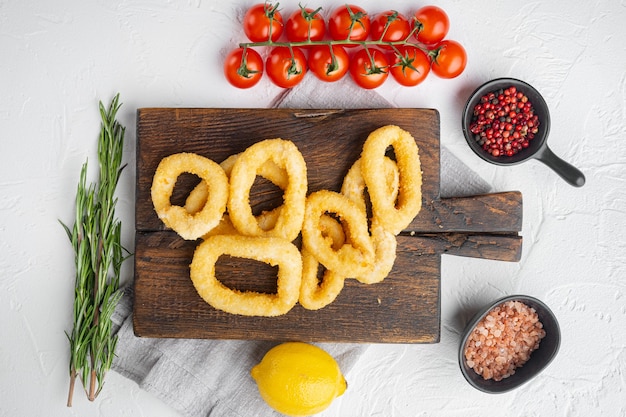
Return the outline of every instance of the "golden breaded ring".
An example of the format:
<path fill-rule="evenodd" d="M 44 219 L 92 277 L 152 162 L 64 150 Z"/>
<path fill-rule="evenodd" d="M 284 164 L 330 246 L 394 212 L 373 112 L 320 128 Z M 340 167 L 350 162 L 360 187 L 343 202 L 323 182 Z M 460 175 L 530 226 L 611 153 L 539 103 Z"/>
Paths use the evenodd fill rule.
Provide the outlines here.
<path fill-rule="evenodd" d="M 229 216 L 236 229 L 243 235 L 252 236 L 280 237 L 293 241 L 299 235 L 304 215 L 307 189 L 307 175 L 306 164 L 302 155 L 293 142 L 280 139 L 268 139 L 252 145 L 239 155 L 233 165 L 230 177 L 230 191 L 228 205 Z M 268 161 L 272 161 L 280 168 L 286 170 L 288 181 L 283 194 L 283 203 L 274 227 L 268 230 L 263 230 L 254 216 L 250 205 L 249 196 L 251 188 L 260 169 Z"/>
<path fill-rule="evenodd" d="M 202 210 L 206 203 L 208 199 L 209 193 L 209 187 L 206 181 L 202 180 L 191 191 L 186 198 L 184 207 L 187 212 L 192 215 L 197 213 Z"/>
<path fill-rule="evenodd" d="M 152 200 L 156 213 L 166 226 L 172 229 L 185 239 L 194 240 L 204 235 L 219 223 L 225 211 L 229 192 L 228 179 L 224 171 L 218 164 L 207 158 L 193 153 L 179 153 L 163 158 L 159 164 L 155 173 L 151 189 Z M 189 173 L 197 175 L 204 182 L 208 185 L 208 197 L 201 210 L 191 215 L 184 207 L 171 204 L 171 197 L 178 178 L 182 173 Z"/>
<path fill-rule="evenodd" d="M 388 125 L 371 132 L 363 146 L 361 157 L 361 163 L 362 173 L 371 199 L 373 216 L 379 220 L 382 227 L 396 235 L 406 228 L 419 212 L 421 208 L 421 196 L 422 176 L 417 144 L 410 133 L 394 125 Z M 387 184 L 379 173 L 384 172 L 384 157 L 389 146 L 393 147 L 400 176 L 398 196 L 396 200 L 389 199 Z"/>
<path fill-rule="evenodd" d="M 289 181 L 286 170 L 278 165 L 271 159 L 269 159 L 262 164 L 258 169 L 257 175 L 258 175 L 270 181 L 275 185 L 284 190 L 287 186 Z M 233 168 L 238 158 L 241 154 L 236 154 L 230 156 L 220 164 L 226 173 L 229 178 Z"/>
<path fill-rule="evenodd" d="M 228 215 L 224 215 L 219 224 L 208 232 L 203 238 L 220 234 L 240 235 L 239 231 L 233 225 Z M 270 230 L 276 223 L 277 218 L 280 213 L 280 207 L 273 210 L 260 213 L 256 218 L 260 227 L 264 230 Z"/>
<path fill-rule="evenodd" d="M 310 310 L 318 310 L 332 303 L 343 289 L 345 278 L 337 273 L 327 269 L 323 273 L 321 281 L 318 278 L 319 263 L 315 257 L 304 248 L 302 254 L 303 267 L 302 274 L 302 281 L 300 289 L 299 303 L 304 308 Z"/>
<path fill-rule="evenodd" d="M 208 198 L 208 194 L 209 188 L 207 183 L 202 180 L 197 185 L 189 194 L 185 202 L 185 208 L 189 213 L 194 214 L 202 209 Z M 227 177 L 230 177 L 230 174 L 233 164 L 239 154 L 235 154 L 230 156 L 220 164 Z"/>
<path fill-rule="evenodd" d="M 393 267 L 396 257 L 397 241 L 394 234 L 384 229 L 380 224 L 377 218 L 374 218 L 370 227 L 371 238 L 375 249 L 375 262 L 371 269 L 360 275 L 355 277 L 360 282 L 367 284 L 377 283 L 383 281 L 387 276 Z M 348 172 L 343 182 L 341 192 L 349 198 L 357 203 L 362 210 L 366 210 L 366 203 L 365 199 L 366 185 L 361 170 L 361 160 L 359 159 L 353 165 Z M 396 163 L 390 159 L 384 156 L 384 175 L 387 184 L 388 198 L 394 200 L 396 199 L 398 193 L 399 175 Z"/>
<path fill-rule="evenodd" d="M 208 196 L 208 185 L 202 180 L 190 193 L 187 198 L 184 207 L 189 213 L 193 214 L 201 210 L 206 203 Z M 273 161 L 270 160 L 261 166 L 258 174 L 284 190 L 288 182 L 286 171 L 278 167 Z M 270 211 L 265 211 L 255 217 L 258 223 L 260 228 L 266 231 L 275 227 L 276 223 L 280 213 L 281 207 L 278 207 Z M 219 234 L 239 234 L 230 220 L 228 215 L 225 214 L 219 225 L 210 231 L 207 236 Z M 230 156 L 220 164 L 228 177 L 239 154 L 235 154 Z"/>
<path fill-rule="evenodd" d="M 225 214 L 218 225 L 212 229 L 206 234 L 202 236 L 202 239 L 205 239 L 210 236 L 221 235 L 239 235 L 239 232 L 235 229 L 230 220 L 229 215 Z"/>
<path fill-rule="evenodd" d="M 346 277 L 352 277 L 362 274 L 370 268 L 374 261 L 374 248 L 369 236 L 366 215 L 354 202 L 341 194 L 326 190 L 320 190 L 309 195 L 306 202 L 305 216 L 302 228 L 302 247 L 307 250 L 327 269 Z M 328 213 L 332 213 L 338 216 L 348 237 L 347 241 L 338 249 L 333 249 L 331 241 L 324 236 L 320 224 L 322 216 Z"/>
<path fill-rule="evenodd" d="M 366 186 L 365 181 L 362 175 L 361 159 L 358 159 L 351 167 L 346 175 L 342 184 L 341 193 L 358 204 L 362 210 L 366 210 Z M 388 198 L 394 200 L 397 198 L 399 186 L 399 173 L 396 162 L 386 156 L 384 159 L 384 176 L 388 191 Z"/>
<path fill-rule="evenodd" d="M 323 273 L 321 283 L 318 277 L 319 263 L 315 257 L 305 249 L 302 250 L 303 266 L 302 281 L 300 292 L 299 303 L 305 308 L 311 310 L 316 310 L 324 307 L 334 301 L 343 288 L 345 278 L 327 269 Z M 320 219 L 320 226 L 322 235 L 329 243 L 334 250 L 338 250 L 345 242 L 346 237 L 341 223 L 334 218 L 328 215 L 323 215 Z"/>
<path fill-rule="evenodd" d="M 269 160 L 259 168 L 258 175 L 270 181 L 275 185 L 284 190 L 288 183 L 288 179 L 286 171 L 278 167 L 273 161 Z M 189 194 L 185 202 L 185 208 L 189 213 L 193 214 L 201 210 L 208 198 L 208 186 L 206 182 L 201 181 Z M 233 166 L 239 154 L 235 154 L 230 156 L 220 164 L 229 178 Z"/>
<path fill-rule="evenodd" d="M 371 227 L 371 238 L 374 246 L 375 254 L 375 258 L 373 266 L 365 272 L 354 277 L 358 281 L 365 284 L 371 284 L 383 281 L 390 273 L 395 263 L 397 246 L 397 240 L 394 234 L 386 230 L 375 221 Z"/>
<path fill-rule="evenodd" d="M 319 225 L 322 235 L 329 243 L 331 247 L 335 250 L 337 250 L 343 246 L 346 240 L 346 237 L 342 223 L 329 215 L 325 214 L 321 216 Z"/>
<path fill-rule="evenodd" d="M 281 238 L 263 237 L 251 237 L 236 235 L 215 235 L 207 238 L 196 248 L 190 268 L 190 276 L 194 286 L 201 298 L 215 308 L 229 313 L 250 316 L 264 316 L 268 317 L 286 314 L 298 301 L 302 270 L 302 259 L 298 248 L 290 242 Z M 252 259 L 274 266 L 278 266 L 276 294 L 267 294 L 250 291 L 244 292 L 229 288 L 222 284 L 215 275 L 215 266 L 218 258 L 223 255 L 229 255 L 238 258 Z"/>

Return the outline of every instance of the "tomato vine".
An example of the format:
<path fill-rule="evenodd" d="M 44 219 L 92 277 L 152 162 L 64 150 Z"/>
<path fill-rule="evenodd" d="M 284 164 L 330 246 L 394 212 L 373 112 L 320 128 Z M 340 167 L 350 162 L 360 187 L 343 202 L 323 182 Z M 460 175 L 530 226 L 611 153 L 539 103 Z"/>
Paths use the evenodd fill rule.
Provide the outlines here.
<path fill-rule="evenodd" d="M 358 85 L 364 88 L 374 88 L 382 84 L 389 73 L 403 86 L 416 85 L 422 82 L 430 71 L 443 78 L 454 78 L 462 73 L 467 63 L 467 56 L 464 48 L 456 41 L 444 39 L 450 26 L 446 12 L 435 6 L 422 7 L 409 19 L 397 11 L 391 9 L 372 18 L 366 11 L 355 5 L 346 4 L 333 10 L 326 23 L 321 14 L 322 8 L 313 9 L 301 6 L 284 22 L 277 4 L 267 2 L 252 6 L 245 14 L 243 25 L 249 41 L 238 44 L 240 51 L 253 51 L 257 48 L 270 48 L 265 64 L 268 77 L 277 85 L 291 87 L 297 84 L 309 68 L 322 80 L 330 82 L 342 78 L 354 57 L 366 55 L 369 62 L 362 70 L 350 70 L 351 76 Z M 248 71 L 245 54 L 241 54 L 241 60 L 237 63 L 232 60 L 225 62 L 224 71 L 230 83 L 243 89 L 254 85 L 260 76 L 258 65 Z M 346 62 L 347 53 L 342 52 L 347 48 L 356 50 Z M 385 74 L 381 83 L 372 83 L 370 78 L 380 78 L 381 74 Z M 291 60 L 289 65 L 276 65 L 277 61 L 283 62 L 286 58 Z M 430 66 L 425 68 L 422 55 L 426 56 Z M 328 53 L 319 53 L 319 48 L 328 48 Z M 244 82 L 254 76 L 255 82 Z M 284 57 L 287 49 L 290 57 Z M 314 62 L 321 58 L 325 62 Z M 244 79 L 237 83 L 237 77 Z M 314 56 L 310 51 L 318 51 Z"/>

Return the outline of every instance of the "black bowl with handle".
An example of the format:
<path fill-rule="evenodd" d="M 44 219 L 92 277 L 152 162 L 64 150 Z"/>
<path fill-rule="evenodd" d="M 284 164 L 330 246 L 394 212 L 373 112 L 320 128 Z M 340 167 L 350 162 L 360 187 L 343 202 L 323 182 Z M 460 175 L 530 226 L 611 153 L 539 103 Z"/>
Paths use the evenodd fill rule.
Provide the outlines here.
<path fill-rule="evenodd" d="M 553 153 L 546 143 L 550 129 L 550 115 L 548 107 L 543 97 L 534 87 L 523 81 L 513 78 L 499 78 L 487 82 L 480 86 L 472 93 L 465 106 L 462 116 L 462 127 L 465 138 L 471 149 L 482 159 L 494 164 L 503 166 L 519 164 L 530 159 L 537 159 L 549 167 L 568 183 L 573 186 L 580 187 L 585 184 L 585 177 L 582 172 Z M 471 131 L 470 126 L 472 122 L 474 109 L 484 95 L 511 87 L 515 86 L 517 90 L 525 94 L 534 107 L 535 113 L 539 119 L 538 132 L 530 142 L 528 148 L 523 149 L 513 156 L 493 156 L 483 149 Z"/>

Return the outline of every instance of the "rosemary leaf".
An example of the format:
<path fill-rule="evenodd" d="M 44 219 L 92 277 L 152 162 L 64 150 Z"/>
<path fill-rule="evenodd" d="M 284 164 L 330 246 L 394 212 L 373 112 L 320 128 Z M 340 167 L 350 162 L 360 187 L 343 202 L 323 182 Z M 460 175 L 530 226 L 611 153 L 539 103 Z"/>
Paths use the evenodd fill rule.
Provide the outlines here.
<path fill-rule="evenodd" d="M 93 401 L 102 390 L 105 375 L 111 367 L 118 338 L 112 334 L 111 317 L 121 296 L 119 288 L 122 262 L 131 254 L 121 245 L 121 222 L 117 220 L 115 211 L 117 202 L 115 195 L 117 185 L 123 169 L 122 160 L 125 128 L 117 122 L 116 116 L 120 106 L 118 93 L 114 98 L 107 110 L 100 101 L 99 108 L 102 121 L 98 143 L 99 176 L 96 183 L 87 185 L 88 162 L 83 163 L 76 193 L 74 223 L 71 228 L 61 222 L 74 250 L 75 268 L 75 280 L 73 312 L 73 330 L 67 334 L 70 347 L 70 361 L 69 365 L 70 383 L 67 406 L 71 406 L 76 378 L 80 379 L 89 400 Z"/>

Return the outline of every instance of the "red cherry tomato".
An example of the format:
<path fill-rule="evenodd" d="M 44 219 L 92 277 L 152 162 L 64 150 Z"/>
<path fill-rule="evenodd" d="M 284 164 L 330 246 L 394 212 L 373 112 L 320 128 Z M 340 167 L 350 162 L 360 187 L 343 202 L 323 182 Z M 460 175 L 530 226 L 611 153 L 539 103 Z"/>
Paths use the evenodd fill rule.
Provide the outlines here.
<path fill-rule="evenodd" d="M 325 21 L 319 12 L 320 9 L 315 10 L 308 8 L 301 7 L 300 9 L 292 13 L 285 25 L 285 32 L 288 40 L 292 42 L 304 42 L 308 40 L 315 41 L 319 41 L 324 38 L 326 27 Z"/>
<path fill-rule="evenodd" d="M 253 42 L 264 42 L 270 40 L 270 31 L 272 41 L 277 41 L 280 37 L 283 31 L 283 19 L 278 9 L 278 3 L 275 7 L 269 3 L 263 3 L 252 6 L 246 13 L 243 20 L 243 27 L 245 35 Z"/>
<path fill-rule="evenodd" d="M 398 52 L 393 54 L 390 60 L 390 72 L 394 79 L 400 84 L 404 86 L 416 86 L 425 80 L 431 69 L 431 63 L 427 54 L 420 49 L 412 46 L 406 45 L 398 48 Z"/>
<path fill-rule="evenodd" d="M 415 16 L 416 21 L 415 24 L 420 26 L 420 28 L 416 34 L 416 39 L 421 42 L 427 45 L 433 45 L 442 41 L 448 33 L 449 27 L 449 18 L 444 10 L 436 6 L 425 6 L 416 11 Z"/>
<path fill-rule="evenodd" d="M 291 88 L 298 84 L 304 77 L 307 70 L 306 61 L 306 57 L 300 49 L 295 47 L 291 48 L 284 46 L 281 46 L 272 48 L 266 61 L 266 70 L 267 74 L 273 83 L 282 88 Z"/>
<path fill-rule="evenodd" d="M 352 58 L 349 69 L 350 74 L 356 84 L 365 89 L 372 89 L 378 87 L 384 83 L 388 76 L 388 61 L 384 53 L 378 49 L 364 48 L 357 51 Z"/>
<path fill-rule="evenodd" d="M 438 76 L 442 78 L 455 78 L 463 72 L 467 63 L 467 55 L 463 46 L 459 43 L 453 40 L 444 40 L 436 45 L 434 50 L 431 51 L 432 63 L 432 71 Z"/>
<path fill-rule="evenodd" d="M 314 47 L 309 50 L 308 64 L 310 71 L 323 81 L 332 82 L 339 80 L 346 74 L 349 68 L 350 62 L 348 54 L 341 45 L 332 45 L 332 56 L 330 47 L 326 45 L 320 45 Z"/>
<path fill-rule="evenodd" d="M 331 37 L 335 40 L 344 40 L 363 41 L 367 39 L 370 29 L 370 19 L 366 11 L 358 6 L 346 4 L 333 10 L 328 21 L 328 29 Z"/>
<path fill-rule="evenodd" d="M 371 23 L 370 38 L 375 41 L 396 42 L 404 40 L 409 36 L 411 29 L 411 25 L 405 16 L 395 11 L 391 10 L 377 15 Z M 384 46 L 387 48 L 390 46 Z"/>
<path fill-rule="evenodd" d="M 226 58 L 224 64 L 224 73 L 229 83 L 238 88 L 249 88 L 257 84 L 262 77 L 263 71 L 263 60 L 260 54 L 252 48 L 237 48 L 229 53 Z"/>

